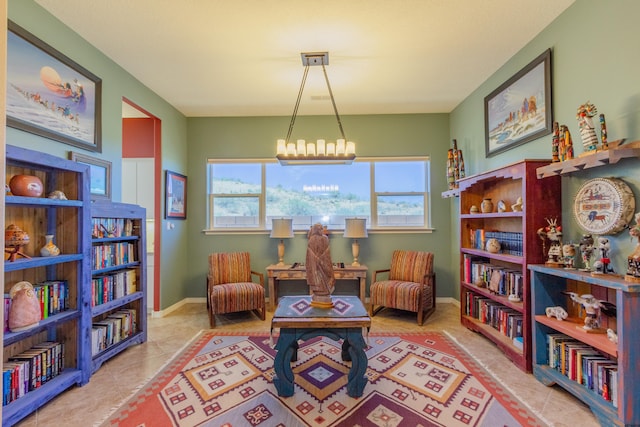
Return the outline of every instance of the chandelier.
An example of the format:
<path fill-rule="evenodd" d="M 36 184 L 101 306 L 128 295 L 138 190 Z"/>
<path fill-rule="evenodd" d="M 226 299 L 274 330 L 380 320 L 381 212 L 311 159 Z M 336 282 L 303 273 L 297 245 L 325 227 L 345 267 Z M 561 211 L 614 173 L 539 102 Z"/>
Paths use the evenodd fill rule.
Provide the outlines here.
<path fill-rule="evenodd" d="M 328 63 L 328 52 L 303 52 L 301 54 L 304 71 L 301 84 L 286 138 L 277 140 L 277 158 L 281 165 L 320 164 L 351 164 L 355 158 L 355 144 L 351 141 L 347 141 L 338 112 L 325 67 Z M 329 142 L 324 139 L 319 139 L 313 143 L 300 138 L 294 142 L 290 138 L 292 133 L 310 66 L 322 66 L 324 76 L 340 132 L 341 137 L 334 142 Z"/>

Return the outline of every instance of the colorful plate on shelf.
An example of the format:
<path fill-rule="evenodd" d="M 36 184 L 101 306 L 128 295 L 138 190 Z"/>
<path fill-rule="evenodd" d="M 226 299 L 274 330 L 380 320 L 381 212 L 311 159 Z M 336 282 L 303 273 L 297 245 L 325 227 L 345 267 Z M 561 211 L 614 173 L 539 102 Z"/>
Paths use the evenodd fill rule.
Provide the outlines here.
<path fill-rule="evenodd" d="M 629 186 L 619 178 L 595 178 L 587 181 L 580 187 L 575 197 L 573 210 L 577 223 L 585 232 L 596 235 L 615 234 L 623 230 L 632 219 L 635 211 L 635 198 Z"/>

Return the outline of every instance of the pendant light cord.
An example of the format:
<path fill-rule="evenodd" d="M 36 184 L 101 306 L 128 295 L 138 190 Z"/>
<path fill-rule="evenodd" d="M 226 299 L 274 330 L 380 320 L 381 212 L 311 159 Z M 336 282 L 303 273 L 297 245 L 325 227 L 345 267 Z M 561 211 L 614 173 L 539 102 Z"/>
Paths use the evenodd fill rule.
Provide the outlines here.
<path fill-rule="evenodd" d="M 303 92 L 306 82 L 309 70 L 309 65 L 305 65 L 305 67 L 302 79 L 294 109 L 288 131 L 285 141 L 288 143 L 290 139 L 294 126 L 302 96 Z M 342 137 L 346 142 L 346 139 L 342 124 L 337 108 L 326 70 L 325 66 L 323 61 L 321 65 L 329 93 L 332 104 L 339 128 Z"/>

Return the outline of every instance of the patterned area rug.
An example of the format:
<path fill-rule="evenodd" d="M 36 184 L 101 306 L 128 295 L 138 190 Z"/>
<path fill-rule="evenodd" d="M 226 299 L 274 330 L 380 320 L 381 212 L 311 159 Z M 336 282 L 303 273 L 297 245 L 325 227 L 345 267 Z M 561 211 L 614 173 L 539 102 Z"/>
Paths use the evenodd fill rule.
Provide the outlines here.
<path fill-rule="evenodd" d="M 371 334 L 368 338 L 368 382 L 361 398 L 352 398 L 346 394 L 346 384 L 350 363 L 341 361 L 341 343 L 320 336 L 300 344 L 297 361 L 293 365 L 296 388 L 293 397 L 279 398 L 273 384 L 275 351 L 268 335 L 230 335 L 208 330 L 200 334 L 158 374 L 112 414 L 102 426 L 216 426 L 235 427 L 360 426 L 393 427 L 416 426 L 538 426 L 544 424 L 475 362 L 470 356 L 442 333 L 407 334 L 393 335 Z"/>

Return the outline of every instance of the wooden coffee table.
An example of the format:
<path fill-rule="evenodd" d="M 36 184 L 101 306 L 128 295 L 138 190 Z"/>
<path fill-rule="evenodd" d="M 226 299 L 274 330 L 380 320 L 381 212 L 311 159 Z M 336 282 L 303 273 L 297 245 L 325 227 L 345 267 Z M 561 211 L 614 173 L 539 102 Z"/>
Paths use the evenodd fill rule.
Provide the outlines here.
<path fill-rule="evenodd" d="M 371 320 L 364 306 L 359 298 L 355 296 L 333 296 L 334 307 L 330 309 L 311 307 L 311 296 L 285 296 L 280 299 L 272 321 L 272 330 L 279 327 L 280 333 L 276 347 L 276 357 L 274 363 L 275 374 L 274 383 L 279 396 L 288 397 L 294 395 L 294 376 L 291 366 L 291 362 L 297 360 L 298 340 L 304 341 L 317 336 L 324 336 L 336 340 L 344 340 L 342 346 L 342 360 L 352 362 L 347 381 L 347 394 L 351 397 L 361 397 L 367 381 L 365 375 L 368 363 L 365 351 L 366 344 L 363 335 L 363 328 L 370 328 Z"/>

